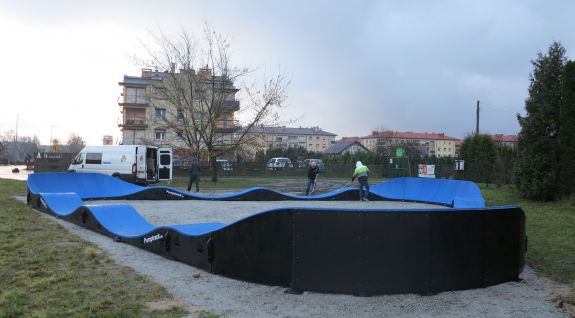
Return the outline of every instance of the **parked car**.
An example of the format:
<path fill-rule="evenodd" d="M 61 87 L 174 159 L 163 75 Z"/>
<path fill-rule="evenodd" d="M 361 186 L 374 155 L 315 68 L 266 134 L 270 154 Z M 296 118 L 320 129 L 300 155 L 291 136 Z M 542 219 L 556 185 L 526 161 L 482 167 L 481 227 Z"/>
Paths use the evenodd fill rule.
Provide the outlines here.
<path fill-rule="evenodd" d="M 266 164 L 266 168 L 269 170 L 279 170 L 285 168 L 293 168 L 293 165 L 290 159 L 288 158 L 276 157 L 278 158 L 271 158 Z"/>
<path fill-rule="evenodd" d="M 316 163 L 316 165 L 319 169 L 320 172 L 324 172 L 325 170 L 325 166 L 322 160 L 320 159 L 305 159 L 302 163 L 300 167 L 305 168 L 307 168 L 308 167 L 310 162 L 312 161 Z"/>
<path fill-rule="evenodd" d="M 233 171 L 233 167 L 232 166 L 229 162 L 228 160 L 221 159 L 217 159 L 216 162 L 219 166 L 220 165 L 223 171 Z"/>

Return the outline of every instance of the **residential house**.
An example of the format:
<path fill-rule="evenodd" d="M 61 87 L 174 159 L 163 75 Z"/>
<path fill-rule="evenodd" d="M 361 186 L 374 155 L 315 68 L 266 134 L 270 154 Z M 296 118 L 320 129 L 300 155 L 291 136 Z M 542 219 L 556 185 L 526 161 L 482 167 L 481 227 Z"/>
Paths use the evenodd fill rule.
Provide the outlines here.
<path fill-rule="evenodd" d="M 492 134 L 490 136 L 495 143 L 499 145 L 507 146 L 511 148 L 515 148 L 518 141 L 518 137 L 519 136 L 515 135 Z"/>
<path fill-rule="evenodd" d="M 423 155 L 442 157 L 455 157 L 456 147 L 456 143 L 459 139 L 445 135 L 444 133 L 424 133 L 410 132 L 388 131 L 375 131 L 370 135 L 366 136 L 361 139 L 361 143 L 370 151 L 377 151 L 378 146 L 391 146 L 404 143 L 412 144 L 417 147 Z"/>
<path fill-rule="evenodd" d="M 339 155 L 348 153 L 353 154 L 361 152 L 365 152 L 370 151 L 365 147 L 358 141 L 340 140 L 324 151 L 324 154 L 329 155 Z"/>

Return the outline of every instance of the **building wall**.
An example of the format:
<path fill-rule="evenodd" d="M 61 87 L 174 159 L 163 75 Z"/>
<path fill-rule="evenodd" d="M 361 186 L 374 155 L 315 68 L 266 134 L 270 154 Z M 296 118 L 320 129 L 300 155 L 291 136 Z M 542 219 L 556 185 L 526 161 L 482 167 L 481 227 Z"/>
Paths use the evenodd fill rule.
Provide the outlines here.
<path fill-rule="evenodd" d="M 388 145 L 399 144 L 403 142 L 413 142 L 418 145 L 424 154 L 430 156 L 434 155 L 438 157 L 446 157 L 448 156 L 455 157 L 455 140 L 429 139 L 411 139 L 403 138 L 381 137 L 366 137 L 361 140 L 361 144 L 371 151 L 377 151 L 377 145 Z"/>
<path fill-rule="evenodd" d="M 168 119 L 173 121 L 177 120 L 177 111 L 176 107 L 163 98 L 161 93 L 164 88 L 161 87 L 162 82 L 157 80 L 153 80 L 153 72 L 150 70 L 142 70 L 142 77 L 136 79 L 137 83 L 120 83 L 123 87 L 122 100 L 120 104 L 122 115 L 122 121 L 119 125 L 122 131 L 122 140 L 123 144 L 149 144 L 159 146 L 169 146 L 177 148 L 189 148 L 181 137 L 172 129 L 166 127 L 164 118 L 157 116 L 163 114 Z M 235 119 L 235 111 L 230 110 L 223 113 L 216 121 L 215 127 L 222 130 L 220 135 L 223 140 L 231 141 L 233 135 L 233 131 L 237 123 Z M 226 95 L 226 100 L 235 101 L 235 89 L 231 89 Z M 200 76 L 206 76 L 210 79 L 210 73 L 203 72 Z"/>

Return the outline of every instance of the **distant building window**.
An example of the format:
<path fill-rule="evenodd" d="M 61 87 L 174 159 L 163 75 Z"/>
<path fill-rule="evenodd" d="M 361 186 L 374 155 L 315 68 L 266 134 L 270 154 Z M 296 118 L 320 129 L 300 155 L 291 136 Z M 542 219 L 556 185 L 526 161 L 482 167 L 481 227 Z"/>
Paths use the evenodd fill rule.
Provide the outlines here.
<path fill-rule="evenodd" d="M 310 141 L 312 138 L 312 136 L 309 136 Z"/>
<path fill-rule="evenodd" d="M 282 142 L 282 137 L 276 137 L 276 142 Z"/>
<path fill-rule="evenodd" d="M 161 108 L 156 108 L 155 111 L 155 117 L 156 119 L 165 120 L 165 118 L 166 110 Z"/>
<path fill-rule="evenodd" d="M 181 132 L 177 132 L 176 139 L 178 141 L 183 141 L 184 137 L 183 138 L 183 133 Z"/>
<path fill-rule="evenodd" d="M 316 136 L 316 140 L 319 140 L 319 136 Z"/>
<path fill-rule="evenodd" d="M 166 99 L 167 97 L 167 89 L 164 87 L 156 87 L 155 90 L 155 97 L 158 99 Z"/>
<path fill-rule="evenodd" d="M 177 112 L 177 120 L 181 121 L 182 120 L 184 119 L 184 113 L 182 109 L 178 109 Z"/>
<path fill-rule="evenodd" d="M 194 98 L 197 102 L 201 102 L 205 100 L 204 96 L 204 92 L 199 90 L 195 90 L 197 91 L 194 91 Z"/>
<path fill-rule="evenodd" d="M 154 136 L 155 140 L 165 140 L 166 135 L 165 137 L 166 132 L 163 130 L 157 130 L 156 132 L 155 130 Z"/>
<path fill-rule="evenodd" d="M 144 104 L 146 103 L 145 96 L 146 89 L 144 88 L 139 88 L 127 87 L 126 90 L 125 102 L 127 103 L 134 104 Z"/>

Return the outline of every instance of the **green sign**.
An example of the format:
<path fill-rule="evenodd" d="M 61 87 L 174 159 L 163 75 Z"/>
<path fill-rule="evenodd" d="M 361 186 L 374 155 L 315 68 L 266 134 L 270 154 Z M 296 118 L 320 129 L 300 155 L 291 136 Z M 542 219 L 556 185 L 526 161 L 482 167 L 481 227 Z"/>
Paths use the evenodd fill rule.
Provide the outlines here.
<path fill-rule="evenodd" d="M 396 148 L 396 157 L 400 158 L 403 157 L 404 153 L 404 149 L 402 148 Z"/>

